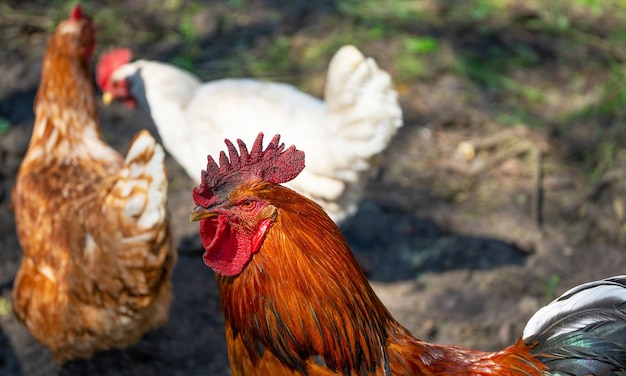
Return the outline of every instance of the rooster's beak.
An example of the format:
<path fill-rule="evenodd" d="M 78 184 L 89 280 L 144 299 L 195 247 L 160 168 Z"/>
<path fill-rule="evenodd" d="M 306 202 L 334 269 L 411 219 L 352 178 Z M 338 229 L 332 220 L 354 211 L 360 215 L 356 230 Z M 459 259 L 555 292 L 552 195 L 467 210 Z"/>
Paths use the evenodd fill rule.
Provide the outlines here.
<path fill-rule="evenodd" d="M 192 211 L 190 214 L 190 221 L 198 221 L 204 219 L 215 217 L 217 216 L 217 213 L 210 211 L 210 210 L 199 205 L 197 205 Z"/>
<path fill-rule="evenodd" d="M 114 98 L 113 94 L 109 92 L 104 92 L 102 96 L 102 101 L 105 106 L 108 106 L 112 101 L 113 103 Z"/>

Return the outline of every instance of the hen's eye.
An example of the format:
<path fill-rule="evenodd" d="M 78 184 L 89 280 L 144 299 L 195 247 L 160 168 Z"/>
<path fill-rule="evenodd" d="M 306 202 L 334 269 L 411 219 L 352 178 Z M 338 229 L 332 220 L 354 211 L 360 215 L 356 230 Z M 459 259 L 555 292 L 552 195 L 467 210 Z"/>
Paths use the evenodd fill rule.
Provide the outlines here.
<path fill-rule="evenodd" d="M 247 209 L 249 209 L 253 207 L 253 202 L 250 200 L 244 200 L 242 204 L 243 207 Z"/>

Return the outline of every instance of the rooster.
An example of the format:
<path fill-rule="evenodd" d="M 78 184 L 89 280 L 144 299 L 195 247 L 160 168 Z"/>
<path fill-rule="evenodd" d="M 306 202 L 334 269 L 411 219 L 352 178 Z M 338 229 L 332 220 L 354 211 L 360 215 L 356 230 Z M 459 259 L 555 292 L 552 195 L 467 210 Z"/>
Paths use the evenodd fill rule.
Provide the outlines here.
<path fill-rule="evenodd" d="M 24 253 L 13 287 L 13 307 L 16 316 L 38 340 L 51 350 L 57 362 L 89 356 L 95 351 L 127 346 L 139 340 L 143 334 L 167 321 L 171 296 L 170 276 L 176 258 L 166 210 L 167 180 L 164 163 L 164 151 L 145 130 L 135 136 L 125 160 L 103 140 L 96 113 L 96 97 L 91 79 L 90 62 L 95 43 L 95 30 L 91 19 L 84 14 L 80 6 L 74 6 L 69 18 L 59 24 L 48 43 L 42 66 L 41 81 L 35 101 L 36 118 L 30 144 L 18 173 L 12 195 L 18 237 Z"/>
<path fill-rule="evenodd" d="M 264 150 L 261 133 L 249 152 L 243 141 L 237 140 L 240 151 L 227 139 L 228 154 L 221 152 L 218 165 L 210 156 L 199 187 L 192 192 L 196 206 L 189 217 L 200 222 L 200 236 L 205 248 L 203 261 L 216 272 L 225 322 L 229 359 L 233 375 L 582 375 L 626 375 L 626 275 L 577 286 L 537 312 L 529 321 L 520 340 L 509 347 L 494 353 L 477 351 L 460 347 L 431 344 L 415 338 L 393 318 L 373 291 L 337 227 L 317 204 L 280 184 L 295 178 L 304 168 L 304 153 L 292 147 L 286 149 L 276 135 Z"/>
<path fill-rule="evenodd" d="M 330 63 L 325 90 L 325 101 L 312 97 L 287 84 L 266 82 L 250 79 L 225 79 L 204 83 L 186 71 L 164 63 L 142 60 L 131 62 L 131 52 L 126 49 L 116 49 L 102 56 L 97 68 L 97 81 L 104 93 L 104 102 L 108 103 L 115 98 L 132 107 L 138 106 L 152 117 L 165 147 L 192 178 L 197 180 L 197 171 L 202 170 L 207 151 L 217 153 L 224 138 L 254 138 L 260 131 L 280 133 L 287 139 L 299 145 L 310 156 L 308 166 L 298 178 L 288 183 L 289 187 L 318 202 L 336 223 L 340 223 L 356 212 L 367 181 L 376 167 L 376 159 L 402 124 L 402 114 L 389 74 L 379 69 L 374 59 L 364 57 L 354 46 L 344 46 L 336 54 Z"/>

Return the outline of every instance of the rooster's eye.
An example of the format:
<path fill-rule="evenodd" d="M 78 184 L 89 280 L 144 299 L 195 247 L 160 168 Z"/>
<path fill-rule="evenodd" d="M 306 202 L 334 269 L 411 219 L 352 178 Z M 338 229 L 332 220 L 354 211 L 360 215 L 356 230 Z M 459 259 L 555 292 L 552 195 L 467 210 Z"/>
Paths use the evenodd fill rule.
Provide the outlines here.
<path fill-rule="evenodd" d="M 253 207 L 253 201 L 249 200 L 244 200 L 242 203 L 243 208 L 248 209 L 249 209 Z"/>

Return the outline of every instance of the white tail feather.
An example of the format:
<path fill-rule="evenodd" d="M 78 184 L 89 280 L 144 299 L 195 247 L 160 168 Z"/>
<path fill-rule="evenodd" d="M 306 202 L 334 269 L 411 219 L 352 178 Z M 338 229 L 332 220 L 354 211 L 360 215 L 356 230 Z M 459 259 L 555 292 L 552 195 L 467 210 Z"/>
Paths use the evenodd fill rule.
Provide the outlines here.
<path fill-rule="evenodd" d="M 569 290 L 549 304 L 535 313 L 528 322 L 523 332 L 523 339 L 551 330 L 550 338 L 584 328 L 606 318 L 596 313 L 599 309 L 615 307 L 626 302 L 626 274 L 598 281 L 591 282 L 580 285 Z M 574 321 L 569 320 L 563 325 L 557 325 L 561 320 L 586 310 L 593 311 L 593 315 L 582 315 Z"/>
<path fill-rule="evenodd" d="M 356 47 L 348 45 L 342 47 L 333 57 L 329 66 L 325 91 L 325 102 L 328 116 L 335 120 L 337 137 L 345 145 L 339 150 L 354 168 L 354 162 L 363 161 L 381 152 L 402 125 L 402 111 L 397 101 L 397 94 L 388 73 L 380 69 L 372 58 L 365 58 Z M 369 168 L 369 163 L 362 163 L 355 168 L 361 171 Z"/>

